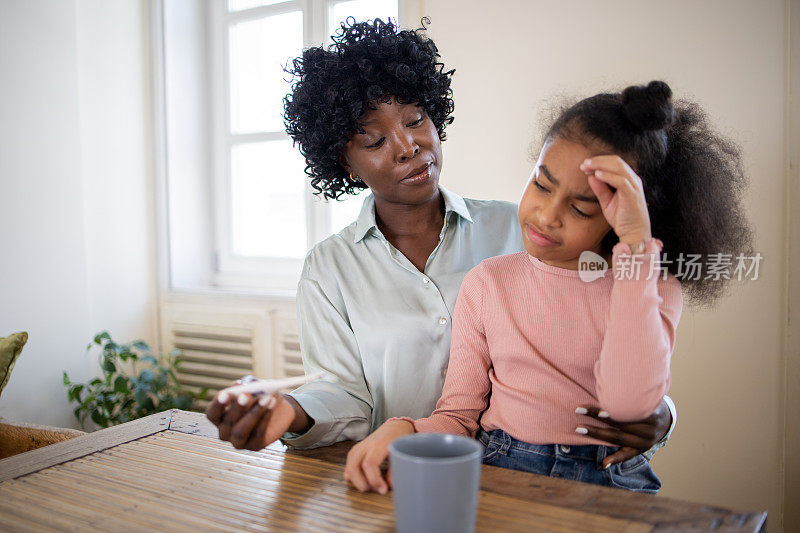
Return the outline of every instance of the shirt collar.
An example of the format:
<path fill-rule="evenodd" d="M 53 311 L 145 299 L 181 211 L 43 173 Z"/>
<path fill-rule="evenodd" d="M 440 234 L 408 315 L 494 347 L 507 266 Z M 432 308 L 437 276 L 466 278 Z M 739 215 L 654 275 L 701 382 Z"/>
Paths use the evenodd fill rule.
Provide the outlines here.
<path fill-rule="evenodd" d="M 354 241 L 356 243 L 364 239 L 373 227 L 377 227 L 375 215 L 374 199 L 371 193 L 364 201 L 356 222 Z M 439 188 L 445 203 L 445 219 L 450 212 L 454 212 L 470 223 L 474 222 L 463 198 L 440 185 Z"/>

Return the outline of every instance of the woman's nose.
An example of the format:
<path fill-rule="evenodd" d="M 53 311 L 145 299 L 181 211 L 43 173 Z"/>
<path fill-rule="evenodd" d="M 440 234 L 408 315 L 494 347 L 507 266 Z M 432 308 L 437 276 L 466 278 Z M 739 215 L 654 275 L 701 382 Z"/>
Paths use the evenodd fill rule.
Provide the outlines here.
<path fill-rule="evenodd" d="M 414 146 L 412 150 L 406 150 L 400 157 L 400 161 L 403 162 L 407 160 L 411 159 L 416 156 L 419 152 L 419 147 L 415 146 Z"/>
<path fill-rule="evenodd" d="M 404 162 L 411 159 L 417 155 L 420 151 L 419 147 L 413 138 L 414 137 L 403 135 L 399 135 L 397 141 L 397 158 L 398 162 Z"/>

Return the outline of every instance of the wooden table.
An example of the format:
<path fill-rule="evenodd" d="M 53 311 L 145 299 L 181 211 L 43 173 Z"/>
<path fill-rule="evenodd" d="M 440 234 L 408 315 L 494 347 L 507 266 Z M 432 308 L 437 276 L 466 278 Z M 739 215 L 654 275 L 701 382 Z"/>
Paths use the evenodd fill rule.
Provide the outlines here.
<path fill-rule="evenodd" d="M 391 531 L 394 527 L 392 496 L 358 492 L 342 481 L 344 458 L 352 442 L 304 452 L 288 450 L 278 443 L 259 452 L 241 451 L 217 439 L 217 430 L 201 414 L 172 410 L 9 458 L 0 461 L 0 531 L 60 530 L 125 531 L 159 530 L 180 531 Z M 477 525 L 478 531 L 719 531 L 761 531 L 764 526 L 767 512 L 742 512 L 491 467 L 483 466 Z"/>

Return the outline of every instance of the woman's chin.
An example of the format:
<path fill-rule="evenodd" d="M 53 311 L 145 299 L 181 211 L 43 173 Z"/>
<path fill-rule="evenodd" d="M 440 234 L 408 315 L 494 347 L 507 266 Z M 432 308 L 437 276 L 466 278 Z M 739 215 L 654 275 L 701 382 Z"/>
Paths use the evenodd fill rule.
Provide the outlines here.
<path fill-rule="evenodd" d="M 402 196 L 408 198 L 413 203 L 424 203 L 432 200 L 437 197 L 439 193 L 438 186 L 439 179 L 438 172 L 432 174 L 424 182 L 413 185 L 405 185 L 401 188 L 402 192 Z"/>

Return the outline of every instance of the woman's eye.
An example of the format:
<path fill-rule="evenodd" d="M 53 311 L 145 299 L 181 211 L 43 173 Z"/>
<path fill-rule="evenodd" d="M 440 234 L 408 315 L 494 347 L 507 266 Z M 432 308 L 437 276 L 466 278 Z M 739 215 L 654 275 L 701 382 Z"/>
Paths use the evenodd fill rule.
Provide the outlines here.
<path fill-rule="evenodd" d="M 416 126 L 422 123 L 423 119 L 423 117 L 421 117 L 416 120 L 408 124 L 409 128 L 410 127 Z"/>
<path fill-rule="evenodd" d="M 548 189 L 543 186 L 536 180 L 533 181 L 535 182 L 533 182 L 537 188 L 538 189 L 541 191 L 546 192 L 548 192 Z"/>
<path fill-rule="evenodd" d="M 382 145 L 385 139 L 383 137 L 374 143 L 370 145 L 367 145 L 366 148 L 376 148 Z"/>
<path fill-rule="evenodd" d="M 577 207 L 573 206 L 573 209 L 576 214 L 580 217 L 585 218 L 591 218 L 591 215 L 585 213 L 578 209 Z"/>

